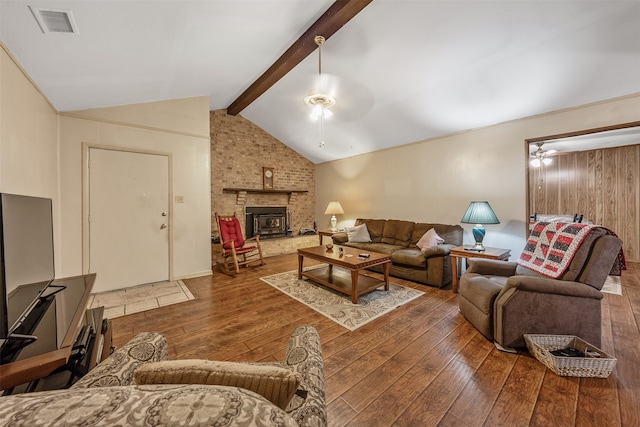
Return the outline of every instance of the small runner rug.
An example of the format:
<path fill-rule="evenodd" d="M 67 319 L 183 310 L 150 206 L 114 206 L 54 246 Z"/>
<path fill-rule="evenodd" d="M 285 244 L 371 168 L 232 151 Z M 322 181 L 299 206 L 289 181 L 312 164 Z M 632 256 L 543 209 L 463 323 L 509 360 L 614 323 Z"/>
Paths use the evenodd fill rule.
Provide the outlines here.
<path fill-rule="evenodd" d="M 620 276 L 608 276 L 605 282 L 601 291 L 605 293 L 615 294 L 618 295 L 622 295 L 622 289 L 621 280 Z"/>
<path fill-rule="evenodd" d="M 424 294 L 424 292 L 414 289 L 391 283 L 389 291 L 385 291 L 383 286 L 358 298 L 358 304 L 352 304 L 350 296 L 336 292 L 331 289 L 315 283 L 308 279 L 297 279 L 297 271 L 294 270 L 261 278 L 261 280 L 348 329 L 352 331 L 410 301 Z M 323 266 L 314 266 L 315 269 Z"/>

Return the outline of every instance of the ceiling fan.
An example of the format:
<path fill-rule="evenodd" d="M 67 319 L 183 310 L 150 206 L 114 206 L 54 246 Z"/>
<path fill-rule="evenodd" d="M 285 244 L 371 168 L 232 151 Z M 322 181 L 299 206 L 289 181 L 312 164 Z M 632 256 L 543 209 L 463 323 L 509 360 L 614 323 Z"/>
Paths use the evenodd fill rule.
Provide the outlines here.
<path fill-rule="evenodd" d="M 557 150 L 543 150 L 542 147 L 545 142 L 536 142 L 537 150 L 531 153 L 531 159 L 530 164 L 534 167 L 539 167 L 542 165 L 549 165 L 552 161 L 552 159 L 547 157 L 557 152 Z"/>

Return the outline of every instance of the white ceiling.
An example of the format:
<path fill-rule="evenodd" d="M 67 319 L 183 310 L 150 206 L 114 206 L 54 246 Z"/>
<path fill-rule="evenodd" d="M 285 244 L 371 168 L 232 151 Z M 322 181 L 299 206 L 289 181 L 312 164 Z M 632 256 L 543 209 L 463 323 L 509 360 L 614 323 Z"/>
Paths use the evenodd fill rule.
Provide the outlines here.
<path fill-rule="evenodd" d="M 640 92 L 640 1 L 525 1 L 459 1 L 375 0 L 323 44 L 322 53 L 323 76 L 337 101 L 325 130 L 326 145 L 320 149 L 317 125 L 310 120 L 303 99 L 317 83 L 317 53 L 312 54 L 240 114 L 312 161 L 319 163 L 524 117 Z M 119 0 L 47 1 L 0 0 L 0 39 L 56 108 L 63 111 L 208 95 L 211 109 L 225 109 L 256 79 L 333 3 L 328 0 L 211 0 L 191 1 Z M 43 34 L 27 6 L 72 10 L 79 34 Z"/>
<path fill-rule="evenodd" d="M 550 139 L 529 144 L 529 153 L 533 155 L 538 148 L 539 143 L 543 150 L 554 150 L 559 153 L 594 150 L 595 149 L 602 149 L 640 144 L 640 126 L 590 133 L 574 136 L 555 139 Z"/>

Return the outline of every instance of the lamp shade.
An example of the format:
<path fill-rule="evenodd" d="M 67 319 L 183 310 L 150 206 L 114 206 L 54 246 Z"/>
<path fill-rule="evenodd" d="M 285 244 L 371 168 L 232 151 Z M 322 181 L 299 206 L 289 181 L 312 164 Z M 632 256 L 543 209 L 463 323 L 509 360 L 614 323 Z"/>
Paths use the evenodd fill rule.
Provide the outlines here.
<path fill-rule="evenodd" d="M 325 215 L 345 214 L 344 213 L 344 211 L 342 207 L 338 201 L 331 201 L 328 205 L 325 211 Z"/>
<path fill-rule="evenodd" d="M 500 222 L 491 207 L 487 201 L 472 201 L 466 211 L 461 220 L 461 223 L 478 224 L 499 224 Z"/>

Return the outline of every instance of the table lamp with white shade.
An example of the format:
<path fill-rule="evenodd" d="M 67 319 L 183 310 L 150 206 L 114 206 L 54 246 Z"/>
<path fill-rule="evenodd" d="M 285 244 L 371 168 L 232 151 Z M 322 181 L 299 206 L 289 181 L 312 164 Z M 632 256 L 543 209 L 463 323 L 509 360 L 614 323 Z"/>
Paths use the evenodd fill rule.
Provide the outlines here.
<path fill-rule="evenodd" d="M 331 231 L 337 231 L 337 223 L 336 214 L 344 214 L 344 210 L 338 201 L 331 201 L 328 205 L 325 211 L 325 215 L 332 215 L 331 220 Z"/>

